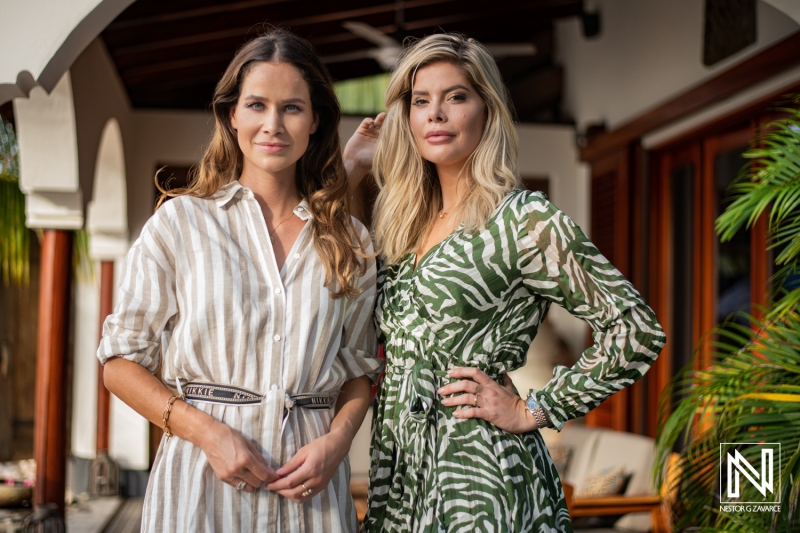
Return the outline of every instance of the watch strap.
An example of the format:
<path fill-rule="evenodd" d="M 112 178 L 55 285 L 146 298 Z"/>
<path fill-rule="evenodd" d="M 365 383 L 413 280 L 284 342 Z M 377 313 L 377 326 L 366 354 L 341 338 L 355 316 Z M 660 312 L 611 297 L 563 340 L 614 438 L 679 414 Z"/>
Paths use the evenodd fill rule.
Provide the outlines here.
<path fill-rule="evenodd" d="M 549 428 L 553 426 L 543 409 L 539 407 L 535 409 L 530 410 L 530 412 L 533 416 L 537 423 L 538 428 Z"/>

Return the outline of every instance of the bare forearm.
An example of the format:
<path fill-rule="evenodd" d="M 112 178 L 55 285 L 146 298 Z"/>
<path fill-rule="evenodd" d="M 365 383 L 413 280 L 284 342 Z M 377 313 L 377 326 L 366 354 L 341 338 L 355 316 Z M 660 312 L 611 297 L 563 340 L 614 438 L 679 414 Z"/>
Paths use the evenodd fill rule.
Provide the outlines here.
<path fill-rule="evenodd" d="M 160 380 L 139 364 L 118 357 L 106 361 L 103 374 L 105 386 L 113 393 L 138 413 L 159 427 L 163 426 L 162 415 L 170 398 L 173 394 Z M 211 417 L 180 400 L 173 402 L 168 426 L 173 434 L 199 446 L 201 437 L 210 424 L 217 422 Z"/>
<path fill-rule="evenodd" d="M 363 421 L 368 409 L 371 393 L 371 382 L 368 377 L 362 376 L 345 383 L 342 387 L 336 405 L 336 412 L 331 424 L 330 433 L 339 437 L 346 450 L 349 450 L 350 444 L 355 436 Z"/>
<path fill-rule="evenodd" d="M 370 167 L 364 165 L 353 159 L 345 159 L 343 161 L 348 182 L 348 189 L 350 194 L 354 195 L 367 173 L 371 170 Z"/>

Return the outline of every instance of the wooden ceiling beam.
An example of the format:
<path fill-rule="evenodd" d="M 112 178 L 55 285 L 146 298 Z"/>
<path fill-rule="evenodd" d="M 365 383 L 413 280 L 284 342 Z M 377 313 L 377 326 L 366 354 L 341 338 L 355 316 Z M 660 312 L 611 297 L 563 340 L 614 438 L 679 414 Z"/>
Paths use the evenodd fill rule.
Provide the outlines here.
<path fill-rule="evenodd" d="M 563 89 L 563 70 L 561 66 L 550 65 L 536 70 L 508 87 L 511 98 L 518 115 L 522 118 L 543 107 L 557 104 Z"/>
<path fill-rule="evenodd" d="M 148 78 L 133 80 L 137 75 L 158 72 L 165 72 L 187 65 L 222 62 L 226 64 L 233 58 L 236 49 L 242 42 L 237 38 L 231 38 L 226 41 L 216 41 L 212 43 L 200 43 L 188 44 L 172 50 L 169 55 L 157 50 L 145 52 L 134 55 L 120 56 L 111 50 L 112 56 L 122 77 L 126 79 L 126 83 L 146 83 Z M 338 42 L 330 36 L 323 40 L 311 39 L 313 44 L 324 56 L 328 56 L 353 52 L 365 51 L 372 47 L 367 43 L 359 43 L 347 38 L 350 33 L 342 33 Z M 472 28 L 458 28 L 458 30 L 487 42 L 528 42 L 535 41 L 534 35 L 542 30 L 522 28 L 510 28 L 502 35 L 491 36 L 487 33 L 479 33 L 479 27 Z M 550 58 L 550 49 L 537 43 L 537 64 Z M 428 31 L 415 32 L 411 36 L 421 36 Z M 218 50 L 228 50 L 223 53 L 215 52 Z M 380 28 L 384 31 L 388 28 Z"/>
<path fill-rule="evenodd" d="M 201 20 L 152 21 L 142 26 L 124 26 L 111 24 L 103 34 L 109 42 L 140 40 L 142 28 L 156 35 L 169 33 L 178 37 L 188 36 L 197 31 L 197 28 L 212 28 L 207 33 L 212 33 L 221 26 L 226 26 L 235 22 L 236 26 L 244 28 L 241 22 L 246 21 L 251 23 L 247 28 L 251 28 L 263 22 L 269 22 L 292 28 L 317 24 L 334 23 L 377 15 L 388 15 L 390 20 L 394 21 L 394 13 L 396 6 L 394 2 L 349 9 L 329 10 L 332 5 L 342 5 L 329 2 L 316 2 L 311 4 L 307 3 L 303 5 L 302 13 L 313 13 L 310 15 L 298 16 L 298 10 L 296 5 L 289 6 L 293 9 L 252 9 L 248 12 L 237 13 L 224 10 Z M 406 10 L 427 8 L 440 4 L 453 4 L 456 0 L 414 0 L 407 2 Z"/>
<path fill-rule="evenodd" d="M 292 0 L 244 0 L 198 7 L 195 1 L 191 3 L 192 7 L 165 13 L 161 12 L 164 4 L 160 2 L 153 2 L 155 14 L 126 18 L 126 14 L 132 10 L 130 9 L 125 12 L 107 28 L 108 32 L 131 28 L 136 28 L 161 23 L 211 16 L 255 9 L 282 4 L 291 4 L 284 7 L 287 11 L 297 6 L 297 2 Z M 328 15 L 333 20 L 345 20 L 374 13 L 385 12 L 394 12 L 398 6 L 395 0 L 376 5 L 372 2 L 367 2 L 368 7 L 341 10 L 341 1 L 334 4 L 327 2 L 320 2 L 324 6 L 338 6 L 339 10 L 331 11 Z M 557 9 L 567 7 L 573 10 L 582 4 L 581 0 L 538 0 L 535 5 L 542 10 L 553 8 Z M 451 2 L 455 0 L 408 0 L 402 4 L 405 10 L 411 10 L 416 8 L 444 2 Z M 306 12 L 310 10 L 309 2 L 305 2 L 303 8 Z M 464 2 L 459 2 L 461 10 Z M 282 17 L 289 15 L 281 13 Z M 136 4 L 144 4 L 140 1 Z"/>
<path fill-rule="evenodd" d="M 199 56 L 141 66 L 135 68 L 120 70 L 120 75 L 127 85 L 134 87 L 149 83 L 160 78 L 165 74 L 170 74 L 175 75 L 182 71 L 199 67 L 211 67 L 210 70 L 223 72 L 231 60 L 231 54 L 227 53 Z"/>
<path fill-rule="evenodd" d="M 167 13 L 161 13 L 129 19 L 116 20 L 107 27 L 106 31 L 115 31 L 132 28 L 139 28 L 159 23 L 172 22 L 186 19 L 232 12 L 262 7 L 279 3 L 292 2 L 297 0 L 247 0 L 194 8 Z"/>
<path fill-rule="evenodd" d="M 575 15 L 581 10 L 577 0 L 551 0 L 544 8 L 540 0 L 530 0 L 495 9 L 466 9 L 462 0 L 458 12 L 449 13 L 445 6 L 454 0 L 418 0 L 408 3 L 407 9 L 427 7 L 423 12 L 435 11 L 438 15 L 421 19 L 407 18 L 403 28 L 410 32 L 470 21 L 482 21 L 489 24 L 488 18 L 500 18 L 497 23 L 501 29 L 508 19 L 503 20 L 503 15 L 514 14 L 514 19 L 527 16 L 535 26 L 550 23 L 552 19 Z M 154 35 L 173 35 L 167 39 L 142 42 L 142 35 L 138 30 L 126 36 L 114 31 L 103 32 L 104 40 L 115 57 L 121 57 L 126 55 L 236 38 L 247 39 L 248 34 L 254 35 L 259 23 L 191 33 L 182 35 L 180 29 L 168 26 L 160 29 L 152 27 L 148 28 Z M 337 41 L 350 39 L 356 42 L 368 43 L 348 32 L 339 31 L 339 24 L 323 27 L 327 23 L 358 18 L 370 13 L 386 12 L 378 7 L 292 18 L 285 18 L 273 13 L 268 19 L 322 43 L 333 33 Z M 196 32 L 203 25 L 192 25 L 185 30 Z M 388 25 L 379 26 L 388 30 Z M 392 23 L 392 31 L 397 30 Z"/>

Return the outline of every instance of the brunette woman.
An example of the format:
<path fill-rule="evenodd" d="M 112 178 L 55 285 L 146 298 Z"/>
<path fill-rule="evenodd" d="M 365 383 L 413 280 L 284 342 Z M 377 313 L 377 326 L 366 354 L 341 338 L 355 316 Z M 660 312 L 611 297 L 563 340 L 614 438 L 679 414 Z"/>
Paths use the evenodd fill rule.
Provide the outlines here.
<path fill-rule="evenodd" d="M 349 216 L 346 206 L 347 182 L 341 158 L 338 131 L 340 112 L 327 72 L 310 45 L 287 31 L 274 30 L 249 42 L 236 55 L 217 86 L 213 99 L 215 130 L 194 182 L 186 189 L 165 193 L 176 198 L 161 205 L 127 255 L 118 308 L 106 321 L 98 357 L 105 365 L 105 384 L 118 397 L 165 431 L 150 477 L 143 512 L 142 530 L 155 532 L 306 531 L 328 532 L 355 531 L 357 518 L 349 489 L 349 468 L 345 457 L 368 406 L 371 383 L 381 371 L 372 322 L 376 272 L 366 229 Z M 153 375 L 160 366 L 164 383 Z"/>

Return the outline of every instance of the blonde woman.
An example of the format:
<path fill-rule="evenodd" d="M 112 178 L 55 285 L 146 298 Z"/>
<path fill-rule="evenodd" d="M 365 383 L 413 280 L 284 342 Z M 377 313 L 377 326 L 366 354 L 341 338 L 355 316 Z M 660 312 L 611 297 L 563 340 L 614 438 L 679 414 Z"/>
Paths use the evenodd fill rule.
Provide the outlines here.
<path fill-rule="evenodd" d="M 199 167 L 199 177 L 189 188 L 167 193 L 177 197 L 158 208 L 127 256 L 117 309 L 106 321 L 98 356 L 105 366 L 105 385 L 125 403 L 165 430 L 147 487 L 142 520 L 142 532 L 222 532 L 255 531 L 354 532 L 357 524 L 345 456 L 367 410 L 373 381 L 381 370 L 371 318 L 375 296 L 375 266 L 366 229 L 349 216 L 345 203 L 348 188 L 338 138 L 339 108 L 326 70 L 309 43 L 284 30 L 273 30 L 241 47 L 216 87 L 212 105 L 216 122 L 213 139 Z M 164 381 L 179 394 L 175 396 L 153 373 L 160 366 Z"/>
<path fill-rule="evenodd" d="M 422 39 L 404 52 L 390 80 L 386 96 L 387 116 L 365 121 L 344 152 L 353 186 L 369 167 L 374 148 L 374 173 L 379 189 L 373 217 L 375 242 L 380 251 L 376 320 L 388 362 L 374 417 L 369 505 L 364 529 L 376 532 L 504 531 L 509 532 L 571 532 L 570 520 L 558 475 L 537 428 L 551 426 L 560 429 L 567 420 L 584 415 L 607 397 L 639 379 L 654 361 L 666 339 L 654 316 L 637 292 L 596 249 L 578 227 L 541 194 L 519 190 L 517 159 L 518 143 L 498 69 L 486 49 L 470 38 L 439 34 Z M 522 400 L 505 374 L 523 365 L 529 344 L 553 302 L 588 322 L 594 329 L 594 344 L 572 368 L 557 367 L 549 384 Z"/>

